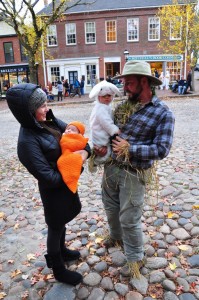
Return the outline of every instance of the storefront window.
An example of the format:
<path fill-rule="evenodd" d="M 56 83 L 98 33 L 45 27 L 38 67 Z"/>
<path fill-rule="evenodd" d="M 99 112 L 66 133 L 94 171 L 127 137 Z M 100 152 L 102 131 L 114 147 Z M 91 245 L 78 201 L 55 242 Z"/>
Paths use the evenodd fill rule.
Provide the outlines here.
<path fill-rule="evenodd" d="M 29 67 L 27 66 L 21 66 L 23 67 L 5 68 L 0 69 L 0 96 L 5 96 L 6 93 L 9 88 L 16 84 L 29 82 Z"/>
<path fill-rule="evenodd" d="M 7 91 L 10 86 L 9 81 L 9 75 L 7 74 L 1 74 L 0 81 L 0 91 L 1 95 L 5 95 Z"/>
<path fill-rule="evenodd" d="M 178 79 L 180 79 L 181 63 L 179 62 L 168 62 L 167 65 L 167 70 L 169 71 L 170 75 L 170 81 L 180 80 Z"/>

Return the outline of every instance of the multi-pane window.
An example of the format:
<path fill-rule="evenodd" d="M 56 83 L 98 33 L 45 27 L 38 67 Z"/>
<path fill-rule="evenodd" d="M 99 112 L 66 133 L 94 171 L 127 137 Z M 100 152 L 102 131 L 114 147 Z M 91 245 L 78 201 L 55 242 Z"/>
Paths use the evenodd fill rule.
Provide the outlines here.
<path fill-rule="evenodd" d="M 21 57 L 21 61 L 27 62 L 28 60 L 28 58 L 26 50 L 22 44 L 20 44 L 20 49 Z"/>
<path fill-rule="evenodd" d="M 87 84 L 92 86 L 93 87 L 96 83 L 96 65 L 87 65 L 86 68 L 87 72 L 86 76 L 87 82 Z"/>
<path fill-rule="evenodd" d="M 160 21 L 159 17 L 152 17 L 148 19 L 148 40 L 151 41 L 160 40 Z"/>
<path fill-rule="evenodd" d="M 117 40 L 116 24 L 116 21 L 114 20 L 110 20 L 112 21 L 106 21 L 106 42 L 116 42 Z"/>
<path fill-rule="evenodd" d="M 127 41 L 138 41 L 139 39 L 139 19 L 137 18 L 133 18 L 131 19 L 127 19 Z"/>
<path fill-rule="evenodd" d="M 181 39 L 182 27 L 182 19 L 183 18 L 175 16 L 177 17 L 172 18 L 174 19 L 170 21 L 170 40 L 179 40 Z"/>
<path fill-rule="evenodd" d="M 5 42 L 4 44 L 4 48 L 5 62 L 7 63 L 14 62 L 14 57 L 13 46 L 12 42 Z"/>
<path fill-rule="evenodd" d="M 95 43 L 96 43 L 96 33 L 95 22 L 86 22 L 85 25 L 85 36 L 86 44 Z"/>
<path fill-rule="evenodd" d="M 51 67 L 51 80 L 53 85 L 55 85 L 60 79 L 60 68 L 58 67 Z"/>
<path fill-rule="evenodd" d="M 180 79 L 181 63 L 182 62 L 168 62 L 167 65 L 168 70 L 170 74 L 170 81 L 178 80 Z"/>
<path fill-rule="evenodd" d="M 70 23 L 66 24 L 66 44 L 69 45 L 75 45 L 76 43 L 76 24 L 74 23 Z"/>
<path fill-rule="evenodd" d="M 47 31 L 47 40 L 48 46 L 57 46 L 57 34 L 56 25 L 49 25 Z"/>

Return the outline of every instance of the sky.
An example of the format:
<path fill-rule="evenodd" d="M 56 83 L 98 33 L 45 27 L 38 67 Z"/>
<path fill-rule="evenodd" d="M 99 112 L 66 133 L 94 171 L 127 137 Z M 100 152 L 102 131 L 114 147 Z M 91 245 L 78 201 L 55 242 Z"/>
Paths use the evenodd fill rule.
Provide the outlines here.
<path fill-rule="evenodd" d="M 38 12 L 43 9 L 44 5 L 44 1 L 43 0 L 39 0 L 35 7 L 35 12 Z M 51 2 L 50 0 L 49 2 Z"/>

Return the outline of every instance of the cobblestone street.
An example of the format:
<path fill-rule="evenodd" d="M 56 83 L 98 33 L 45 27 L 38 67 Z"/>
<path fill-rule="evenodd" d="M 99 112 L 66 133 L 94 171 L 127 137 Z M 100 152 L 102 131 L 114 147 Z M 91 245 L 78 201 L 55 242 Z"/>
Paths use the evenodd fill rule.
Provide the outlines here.
<path fill-rule="evenodd" d="M 168 99 L 164 101 L 175 113 L 176 121 L 173 147 L 168 157 L 159 163 L 158 167 L 159 185 L 159 192 L 158 203 L 156 199 L 156 193 L 147 196 L 142 216 L 147 263 L 143 269 L 140 280 L 131 278 L 122 272 L 122 267 L 125 263 L 125 257 L 121 248 L 110 248 L 108 253 L 102 245 L 102 240 L 107 224 L 101 198 L 101 181 L 103 169 L 91 175 L 86 168 L 79 181 L 79 193 L 83 208 L 81 212 L 73 221 L 68 224 L 66 237 L 70 248 L 79 249 L 81 253 L 81 260 L 70 263 L 69 268 L 80 272 L 83 276 L 83 283 L 75 287 L 59 283 L 51 276 L 52 272 L 47 268 L 44 258 L 46 251 L 46 236 L 47 232 L 36 181 L 20 164 L 17 158 L 17 142 L 19 125 L 6 106 L 0 110 L 0 126 L 1 130 L 0 139 L 0 231 L 1 238 L 0 253 L 0 299 L 13 300 L 78 300 L 82 299 L 95 300 L 150 300 L 154 299 L 163 300 L 190 300 L 199 299 L 199 119 L 199 96 Z M 52 107 L 54 114 L 67 122 L 77 120 L 84 122 L 87 128 L 85 136 L 89 137 L 89 129 L 88 120 L 94 103 L 74 103 L 61 106 L 56 105 Z"/>

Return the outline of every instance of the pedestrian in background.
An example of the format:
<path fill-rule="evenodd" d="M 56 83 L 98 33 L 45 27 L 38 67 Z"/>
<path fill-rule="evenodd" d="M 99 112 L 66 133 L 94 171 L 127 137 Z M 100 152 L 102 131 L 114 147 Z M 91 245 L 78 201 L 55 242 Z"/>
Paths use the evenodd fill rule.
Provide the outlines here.
<path fill-rule="evenodd" d="M 83 78 L 82 76 L 80 83 L 80 91 L 81 95 L 84 95 L 84 87 L 85 83 Z"/>
<path fill-rule="evenodd" d="M 81 209 L 81 203 L 77 192 L 73 193 L 64 182 L 60 173 L 57 167 L 57 161 L 61 154 L 61 150 L 59 142 L 67 124 L 56 118 L 52 112 L 47 106 L 47 97 L 43 90 L 34 84 L 27 83 L 25 84 L 18 84 L 8 90 L 6 97 L 8 106 L 15 117 L 21 125 L 18 140 L 18 156 L 20 161 L 25 167 L 38 181 L 39 190 L 44 209 L 45 220 L 48 228 L 47 243 L 47 253 L 45 256 L 48 268 L 52 268 L 55 279 L 61 282 L 73 285 L 79 284 L 82 280 L 82 276 L 77 272 L 71 271 L 65 268 L 64 262 L 71 261 L 80 258 L 80 252 L 75 250 L 68 249 L 65 245 L 65 236 L 66 230 L 65 225 L 77 216 Z M 91 150 L 87 144 L 84 150 L 79 151 L 84 162 Z"/>
<path fill-rule="evenodd" d="M 192 72 L 190 69 L 187 76 L 187 91 L 189 87 L 190 92 L 191 90 L 192 92 L 192 84 L 191 86 L 192 78 Z"/>
<path fill-rule="evenodd" d="M 77 78 L 77 76 L 74 81 L 73 88 L 74 86 L 74 96 L 77 95 L 79 95 L 79 99 L 81 97 L 80 88 L 80 83 Z"/>
<path fill-rule="evenodd" d="M 142 226 L 141 222 L 144 199 L 146 180 L 146 175 L 150 173 L 154 165 L 155 161 L 165 158 L 169 153 L 173 141 L 174 121 L 174 115 L 166 105 L 152 93 L 152 87 L 161 85 L 163 83 L 157 78 L 152 76 L 150 65 L 144 61 L 130 61 L 125 64 L 122 75 L 114 77 L 113 79 L 123 79 L 125 92 L 128 94 L 128 100 L 122 103 L 116 107 L 114 114 L 115 123 L 119 128 L 121 132 L 112 142 L 112 160 L 104 165 L 104 170 L 102 186 L 102 199 L 105 209 L 109 226 L 110 237 L 104 241 L 105 248 L 113 247 L 119 244 L 123 246 L 127 261 L 127 265 L 121 271 L 129 267 L 130 274 L 134 277 L 140 278 L 140 268 L 145 264 L 144 254 Z M 96 153 L 103 156 L 106 152 L 105 146 L 101 149 L 97 149 Z"/>
<path fill-rule="evenodd" d="M 60 81 L 57 82 L 58 96 L 58 102 L 59 100 L 62 101 L 63 97 L 63 83 Z"/>
<path fill-rule="evenodd" d="M 64 84 L 63 82 L 64 90 L 64 97 L 68 97 L 69 95 L 69 88 L 70 90 L 69 86 L 68 79 L 65 79 Z"/>
<path fill-rule="evenodd" d="M 186 79 L 184 79 L 183 75 L 180 80 L 178 82 L 178 94 L 180 95 L 181 94 L 185 94 L 187 90 L 187 83 Z"/>

